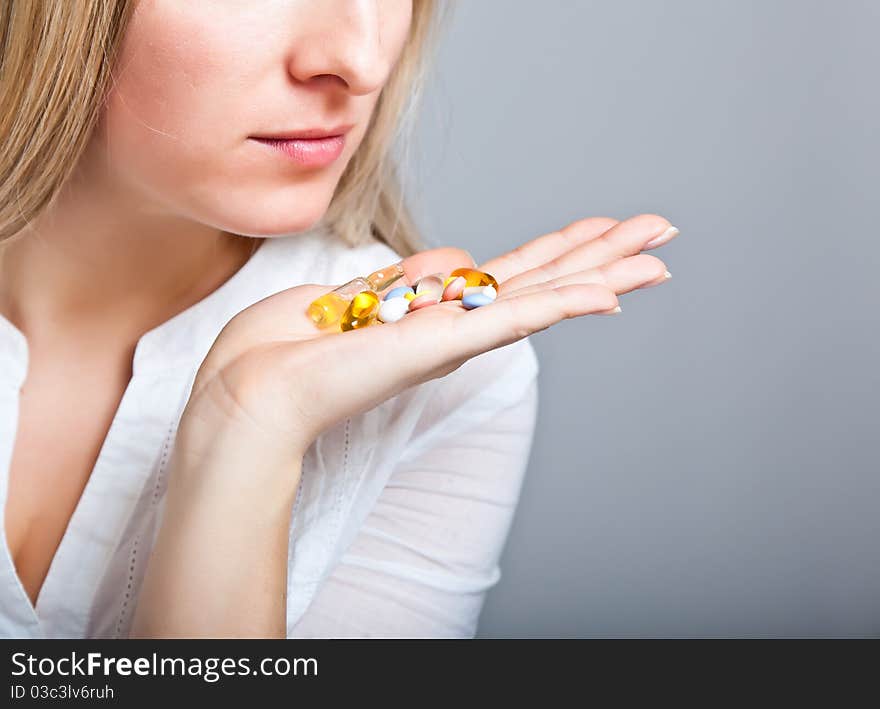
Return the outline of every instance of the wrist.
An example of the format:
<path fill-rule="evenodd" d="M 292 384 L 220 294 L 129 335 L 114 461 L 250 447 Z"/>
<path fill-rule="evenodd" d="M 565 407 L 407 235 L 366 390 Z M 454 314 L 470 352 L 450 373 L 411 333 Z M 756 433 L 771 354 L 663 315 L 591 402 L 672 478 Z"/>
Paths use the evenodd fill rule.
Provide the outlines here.
<path fill-rule="evenodd" d="M 219 431 L 215 446 L 194 456 L 191 440 L 182 439 L 180 448 L 175 447 L 169 466 L 169 480 L 162 523 L 149 562 L 133 626 L 133 637 L 284 637 L 284 618 L 289 535 L 291 515 L 301 474 L 301 457 L 280 454 L 278 449 L 252 450 L 236 437 L 236 445 L 224 444 Z"/>
<path fill-rule="evenodd" d="M 304 451 L 297 445 L 292 445 L 288 440 L 251 427 L 227 426 L 211 429 L 192 424 L 193 419 L 181 422 L 169 465 L 170 479 L 179 481 L 177 487 L 188 495 L 203 496 L 210 490 L 214 494 L 230 494 L 252 501 L 283 502 L 295 495 L 300 481 Z"/>

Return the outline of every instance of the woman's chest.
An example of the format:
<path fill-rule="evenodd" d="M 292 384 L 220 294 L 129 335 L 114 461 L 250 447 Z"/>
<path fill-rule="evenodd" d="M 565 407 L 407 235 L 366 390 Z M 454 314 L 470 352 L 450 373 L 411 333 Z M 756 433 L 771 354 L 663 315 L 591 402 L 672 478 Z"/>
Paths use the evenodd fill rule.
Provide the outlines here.
<path fill-rule="evenodd" d="M 18 637 L 113 637 L 129 609 L 127 591 L 142 571 L 167 485 L 165 473 L 191 374 L 180 371 L 159 376 L 138 376 L 112 386 L 92 386 L 87 375 L 81 381 L 31 378 L 20 391 L 0 385 L 0 504 L 5 511 L 0 557 L 0 633 Z"/>
<path fill-rule="evenodd" d="M 40 415 L 46 400 L 31 406 L 26 396 L 0 386 L 0 505 L 8 492 L 17 496 L 8 507 L 22 507 L 22 520 L 38 520 L 47 508 L 37 497 L 54 494 L 60 476 L 77 477 L 81 488 L 76 502 L 76 486 L 56 496 L 69 506 L 54 513 L 57 548 L 50 558 L 51 540 L 40 546 L 32 558 L 49 564 L 36 604 L 29 598 L 9 555 L 0 560 L 0 635 L 15 637 L 125 637 L 161 520 L 168 472 L 178 424 L 195 371 L 174 378 L 135 377 L 127 384 L 115 411 L 104 415 L 104 426 L 94 425 L 85 441 L 83 420 L 57 418 L 48 436 Z M 291 627 L 304 612 L 319 585 L 353 537 L 383 486 L 415 422 L 408 406 L 399 413 L 391 401 L 374 410 L 340 423 L 320 436 L 305 456 L 300 494 L 292 516 L 288 576 L 288 620 Z M 71 436 L 71 425 L 81 443 L 52 455 L 34 456 L 30 462 L 6 466 L 15 448 L 37 450 L 58 436 Z M 31 474 L 43 467 L 58 467 L 58 477 L 48 476 L 21 492 L 5 486 L 13 478 Z M 109 395 L 93 402 L 89 420 L 97 418 L 95 412 L 114 408 Z M 26 530 L 8 541 L 21 557 L 28 534 Z M 402 394 L 400 400 L 425 399 L 423 387 Z M 69 463 L 76 449 L 78 464 Z M 66 399 L 68 410 L 76 397 Z"/>
<path fill-rule="evenodd" d="M 32 604 L 36 604 L 38 595 L 57 549 L 91 475 L 126 387 L 126 382 L 97 378 L 87 369 L 75 380 L 59 376 L 55 371 L 32 372 L 19 397 L 17 423 L 8 473 L 7 501 L 4 522 L 8 548 L 19 577 Z"/>

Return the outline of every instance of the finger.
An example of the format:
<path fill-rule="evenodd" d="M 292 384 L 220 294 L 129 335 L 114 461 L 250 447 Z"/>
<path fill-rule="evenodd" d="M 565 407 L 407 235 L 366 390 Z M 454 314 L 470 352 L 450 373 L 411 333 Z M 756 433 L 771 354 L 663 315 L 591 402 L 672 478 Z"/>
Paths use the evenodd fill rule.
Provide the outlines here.
<path fill-rule="evenodd" d="M 452 371 L 472 357 L 526 337 L 564 319 L 612 310 L 618 303 L 617 296 L 607 287 L 596 284 L 576 284 L 515 297 L 470 310 L 466 310 L 449 302 L 422 309 L 397 321 L 338 334 L 314 343 L 320 348 L 314 360 L 324 366 L 334 360 L 364 365 L 366 353 L 373 353 L 368 357 L 370 376 L 358 379 L 358 391 L 366 405 L 373 405 L 387 395 L 388 381 L 396 381 L 395 391 Z"/>
<path fill-rule="evenodd" d="M 545 289 L 575 284 L 597 283 L 606 286 L 619 295 L 640 288 L 665 282 L 667 272 L 665 263 L 652 255 L 638 254 L 599 267 L 573 273 L 554 279 L 499 294 L 497 300 L 533 293 Z"/>
<path fill-rule="evenodd" d="M 461 317 L 454 319 L 454 336 L 460 354 L 470 357 L 485 351 L 506 345 L 548 328 L 552 325 L 565 319 L 610 311 L 618 305 L 618 298 L 612 290 L 601 284 L 571 284 L 513 297 L 468 311 L 464 311 Z"/>
<path fill-rule="evenodd" d="M 454 247 L 441 247 L 416 253 L 402 260 L 407 285 L 412 285 L 425 276 L 437 273 L 447 274 L 459 268 L 465 267 L 474 268 L 475 263 L 472 257 L 466 250 Z M 389 289 L 403 285 L 402 280 L 390 285 Z"/>
<path fill-rule="evenodd" d="M 617 295 L 605 285 L 593 283 L 581 284 L 570 284 L 513 297 L 471 310 L 462 309 L 460 301 L 443 302 L 408 315 L 393 325 L 400 330 L 398 346 L 411 353 L 414 359 L 430 362 L 434 366 L 454 358 L 468 358 L 485 351 L 514 342 L 564 319 L 610 311 L 618 305 Z"/>
<path fill-rule="evenodd" d="M 501 291 L 514 290 L 549 281 L 569 274 L 596 268 L 622 258 L 640 253 L 646 243 L 666 233 L 671 227 L 670 223 L 664 218 L 657 215 L 643 214 L 623 221 L 610 228 L 599 237 L 574 248 L 554 259 L 528 271 L 518 274 L 501 285 Z"/>
<path fill-rule="evenodd" d="M 522 245 L 503 255 L 490 260 L 479 266 L 478 269 L 494 276 L 499 284 L 515 275 L 532 269 L 557 257 L 575 247 L 599 237 L 606 231 L 618 223 L 615 219 L 604 217 L 593 217 L 576 221 L 557 231 L 541 236 Z"/>
<path fill-rule="evenodd" d="M 371 408 L 413 385 L 448 374 L 476 355 L 507 345 L 564 319 L 586 314 L 608 312 L 617 305 L 617 296 L 607 287 L 595 284 L 567 286 L 512 298 L 469 311 L 450 303 L 441 303 L 394 322 L 338 333 L 310 341 L 308 345 L 275 342 L 267 351 L 279 381 L 296 383 L 290 387 L 306 401 L 314 397 L 339 402 L 333 412 L 333 420 Z M 319 431 L 332 422 L 310 413 L 302 425 Z"/>

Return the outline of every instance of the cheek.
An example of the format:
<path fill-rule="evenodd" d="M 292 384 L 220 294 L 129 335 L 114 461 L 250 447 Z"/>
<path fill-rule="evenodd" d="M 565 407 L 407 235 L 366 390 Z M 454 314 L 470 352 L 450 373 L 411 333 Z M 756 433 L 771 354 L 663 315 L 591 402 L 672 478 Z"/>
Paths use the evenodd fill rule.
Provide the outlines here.
<path fill-rule="evenodd" d="M 134 17 L 121 51 L 116 84 L 109 96 L 100 127 L 100 144 L 106 146 L 104 164 L 109 165 L 115 179 L 160 210 L 236 233 L 258 236 L 300 231 L 310 228 L 326 210 L 344 168 L 360 142 L 379 93 L 352 100 L 346 115 L 359 124 L 350 132 L 343 157 L 324 170 L 302 174 L 281 159 L 265 155 L 265 148 L 246 139 L 265 123 L 252 98 L 261 82 L 260 74 L 273 58 L 254 56 L 255 42 L 240 34 L 237 43 L 229 38 L 236 35 L 220 22 L 209 32 L 202 17 L 183 18 L 179 9 L 162 14 L 155 3 L 148 12 Z M 315 120 L 310 116 L 291 116 L 290 125 L 308 125 Z"/>
<path fill-rule="evenodd" d="M 230 75 L 234 77 L 229 44 L 218 37 L 215 43 L 210 36 L 197 37 L 186 24 L 180 25 L 180 17 L 164 17 L 158 9 L 160 2 L 148 13 L 136 13 L 123 44 L 114 87 L 108 97 L 102 126 L 110 160 L 128 180 L 153 188 L 163 185 L 172 193 L 214 174 L 222 164 L 220 157 L 242 140 L 236 132 L 237 122 L 230 119 L 234 106 L 234 92 L 229 90 Z"/>

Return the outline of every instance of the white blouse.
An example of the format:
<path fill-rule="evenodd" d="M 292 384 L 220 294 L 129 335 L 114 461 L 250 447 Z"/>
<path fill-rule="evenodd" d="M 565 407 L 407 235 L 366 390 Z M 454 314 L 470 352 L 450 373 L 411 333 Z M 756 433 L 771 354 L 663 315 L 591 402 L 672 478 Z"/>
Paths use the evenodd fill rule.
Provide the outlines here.
<path fill-rule="evenodd" d="M 525 339 L 474 357 L 449 375 L 410 388 L 361 415 L 348 418 L 321 434 L 307 451 L 291 519 L 288 561 L 287 637 L 473 637 L 486 592 L 500 579 L 499 559 L 508 534 L 530 452 L 536 414 L 538 361 L 531 343 Z M 239 311 L 269 295 L 303 283 L 339 284 L 400 260 L 400 255 L 379 241 L 353 249 L 324 227 L 266 240 L 244 266 L 210 295 L 143 335 L 134 350 L 133 371 L 89 479 L 67 527 L 34 608 L 16 572 L 3 525 L 0 531 L 0 636 L 14 638 L 126 638 L 146 564 L 160 524 L 167 481 L 167 465 L 181 415 L 198 368 L 223 326 Z M 28 345 L 23 333 L 0 315 L 0 510 L 5 510 L 11 458 L 17 429 L 19 395 L 28 370 Z"/>

